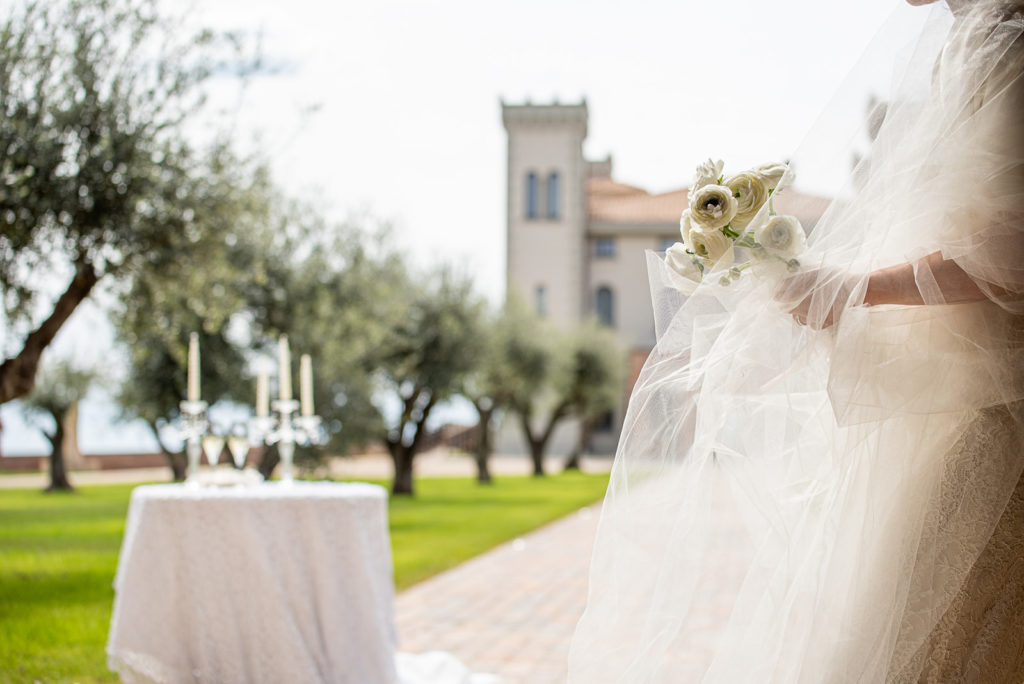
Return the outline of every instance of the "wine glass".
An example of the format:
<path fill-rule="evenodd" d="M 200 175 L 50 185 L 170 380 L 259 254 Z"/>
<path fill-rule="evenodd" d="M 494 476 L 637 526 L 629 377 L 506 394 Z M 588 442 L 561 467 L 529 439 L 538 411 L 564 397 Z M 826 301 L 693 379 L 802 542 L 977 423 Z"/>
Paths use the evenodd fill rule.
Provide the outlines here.
<path fill-rule="evenodd" d="M 244 427 L 236 425 L 232 432 L 227 439 L 227 445 L 236 468 L 240 469 L 244 468 L 249 449 L 249 442 L 248 438 L 244 433 Z"/>
<path fill-rule="evenodd" d="M 204 452 L 211 467 L 215 467 L 219 459 L 225 444 L 225 439 L 221 436 L 213 434 L 208 434 L 202 438 L 202 447 Z"/>

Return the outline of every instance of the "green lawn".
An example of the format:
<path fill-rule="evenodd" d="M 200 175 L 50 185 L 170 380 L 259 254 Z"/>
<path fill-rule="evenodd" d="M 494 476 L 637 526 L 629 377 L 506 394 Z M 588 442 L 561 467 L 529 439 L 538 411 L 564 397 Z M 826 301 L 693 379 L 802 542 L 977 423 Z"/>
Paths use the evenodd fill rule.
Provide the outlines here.
<path fill-rule="evenodd" d="M 104 651 L 113 598 L 112 584 L 132 486 L 81 487 L 75 494 L 46 494 L 31 490 L 0 490 L 0 682 L 116 682 L 106 668 Z M 416 499 L 394 499 L 389 503 L 396 586 L 401 589 L 598 499 L 604 494 L 608 476 L 571 473 L 543 478 L 500 477 L 492 487 L 480 487 L 470 480 L 452 478 L 418 479 Z"/>

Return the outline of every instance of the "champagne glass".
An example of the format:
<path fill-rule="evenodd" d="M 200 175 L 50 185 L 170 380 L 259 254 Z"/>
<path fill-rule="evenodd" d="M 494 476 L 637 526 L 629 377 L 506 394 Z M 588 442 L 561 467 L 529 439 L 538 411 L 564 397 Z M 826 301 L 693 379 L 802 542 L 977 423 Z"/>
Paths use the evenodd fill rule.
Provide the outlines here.
<path fill-rule="evenodd" d="M 203 453 L 204 452 L 211 467 L 215 467 L 218 461 L 225 444 L 225 439 L 218 435 L 210 434 L 203 437 L 202 442 Z"/>
<path fill-rule="evenodd" d="M 237 426 L 227 438 L 227 445 L 236 468 L 240 469 L 244 468 L 249 449 L 249 441 L 241 426 Z"/>

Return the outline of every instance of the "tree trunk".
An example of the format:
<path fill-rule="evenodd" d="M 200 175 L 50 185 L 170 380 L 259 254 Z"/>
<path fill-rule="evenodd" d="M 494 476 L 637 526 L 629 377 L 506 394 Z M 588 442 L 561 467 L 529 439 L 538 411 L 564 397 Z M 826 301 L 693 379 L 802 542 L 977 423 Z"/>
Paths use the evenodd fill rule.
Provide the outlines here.
<path fill-rule="evenodd" d="M 412 413 L 411 408 L 414 404 L 419 393 L 415 392 L 406 402 L 406 408 L 397 430 L 397 437 L 393 439 L 389 437 L 387 441 L 392 458 L 395 472 L 392 489 L 392 495 L 412 496 L 414 492 L 413 475 L 413 462 L 418 450 L 427 420 L 437 398 L 432 395 L 423 408 L 418 418 L 414 420 L 410 417 Z M 413 437 L 407 445 L 402 441 L 406 426 L 414 425 Z"/>
<path fill-rule="evenodd" d="M 533 465 L 533 476 L 540 477 L 545 475 L 543 464 L 544 454 L 546 450 L 546 442 L 531 438 L 529 441 L 530 454 Z"/>
<path fill-rule="evenodd" d="M 530 419 L 532 411 L 528 410 L 522 410 L 518 411 L 524 436 L 529 446 L 534 469 L 533 476 L 544 476 L 543 460 L 548 444 L 556 426 L 566 414 L 568 409 L 568 404 L 564 402 L 553 410 L 545 427 L 539 435 L 534 434 Z"/>
<path fill-rule="evenodd" d="M 147 425 L 151 430 L 160 449 L 167 461 L 168 465 L 172 472 L 172 481 L 177 482 L 185 481 L 187 465 L 187 459 L 185 451 L 175 452 L 168 448 L 160 437 L 158 425 L 153 421 L 146 420 Z"/>
<path fill-rule="evenodd" d="M 543 434 L 540 436 L 535 436 L 532 428 L 529 411 L 524 411 L 520 410 L 518 413 L 524 437 L 528 445 L 533 466 L 533 476 L 541 476 L 545 475 L 543 467 L 543 459 L 546 446 L 546 440 Z"/>
<path fill-rule="evenodd" d="M 577 441 L 569 457 L 564 465 L 563 470 L 580 470 L 581 457 L 583 453 L 588 447 L 591 437 L 596 426 L 596 422 L 592 419 L 583 419 L 581 424 Z"/>
<path fill-rule="evenodd" d="M 64 454 L 63 447 L 65 434 L 62 416 L 55 414 L 56 428 L 53 436 L 47 436 L 52 446 L 49 462 L 50 466 L 50 485 L 44 490 L 50 492 L 57 491 L 74 491 L 68 479 L 64 461 Z"/>
<path fill-rule="evenodd" d="M 72 404 L 64 415 L 63 419 L 64 427 L 63 458 L 66 469 L 85 469 L 85 464 L 84 459 L 79 446 L 77 435 L 79 406 L 79 401 Z"/>
<path fill-rule="evenodd" d="M 414 492 L 413 473 L 413 464 L 414 456 L 411 452 L 410 447 L 404 445 L 400 442 L 388 442 L 394 466 L 394 476 L 392 490 L 392 495 L 412 496 Z"/>
<path fill-rule="evenodd" d="M 172 480 L 175 482 L 183 482 L 187 474 L 187 457 L 184 451 L 178 452 L 174 452 L 164 449 L 162 449 L 172 473 Z"/>
<path fill-rule="evenodd" d="M 481 484 L 489 484 L 493 482 L 489 467 L 489 459 L 492 450 L 491 441 L 492 437 L 491 420 L 494 408 L 485 409 L 477 406 L 479 417 L 477 442 L 475 450 L 475 454 L 477 469 L 477 482 Z"/>
<path fill-rule="evenodd" d="M 263 446 L 258 469 L 258 470 L 265 480 L 269 480 L 274 470 L 280 461 L 280 457 L 276 446 Z"/>
<path fill-rule="evenodd" d="M 52 341 L 59 330 L 80 303 L 86 299 L 94 286 L 99 281 L 99 276 L 93 266 L 81 259 L 76 265 L 76 273 L 68 287 L 54 305 L 52 313 L 38 328 L 27 336 L 20 353 L 0 364 L 0 404 L 27 394 L 34 388 L 35 379 L 42 353 Z"/>

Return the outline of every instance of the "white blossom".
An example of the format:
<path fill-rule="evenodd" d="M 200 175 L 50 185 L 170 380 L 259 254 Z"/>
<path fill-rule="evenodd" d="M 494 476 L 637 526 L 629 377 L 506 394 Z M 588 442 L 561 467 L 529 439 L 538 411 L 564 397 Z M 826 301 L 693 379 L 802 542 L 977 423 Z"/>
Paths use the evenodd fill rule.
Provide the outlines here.
<path fill-rule="evenodd" d="M 768 198 L 768 187 L 760 175 L 752 172 L 743 172 L 727 179 L 724 184 L 732 193 L 736 200 L 737 206 L 737 212 L 731 223 L 734 231 L 739 232 L 751 222 Z"/>
<path fill-rule="evenodd" d="M 789 169 L 788 164 L 774 163 L 767 163 L 754 168 L 750 171 L 753 175 L 758 176 L 769 190 L 774 190 L 779 184 Z"/>
<path fill-rule="evenodd" d="M 734 258 L 733 249 L 733 241 L 719 230 L 703 230 L 699 226 L 690 230 L 689 240 L 695 254 L 700 257 L 706 259 L 714 264 L 714 268 L 727 268 L 731 266 Z"/>
<path fill-rule="evenodd" d="M 692 192 L 706 185 L 717 184 L 721 176 L 725 163 L 721 160 L 715 161 L 709 158 L 708 160 L 697 167 L 694 178 L 690 187 L 690 191 Z"/>
<path fill-rule="evenodd" d="M 805 246 L 805 234 L 799 221 L 795 216 L 779 215 L 771 217 L 762 225 L 754 231 L 754 238 L 766 251 L 779 257 L 786 259 L 794 257 L 803 251 Z"/>
<path fill-rule="evenodd" d="M 697 258 L 692 254 L 687 252 L 684 244 L 677 242 L 666 250 L 666 265 L 681 278 L 674 279 L 677 289 L 687 296 L 693 293 L 701 282 L 702 272 L 697 263 Z"/>
<path fill-rule="evenodd" d="M 731 190 L 727 187 L 719 185 L 705 185 L 691 194 L 690 201 L 691 220 L 706 230 L 716 230 L 727 226 L 735 217 L 737 210 L 737 202 Z"/>

